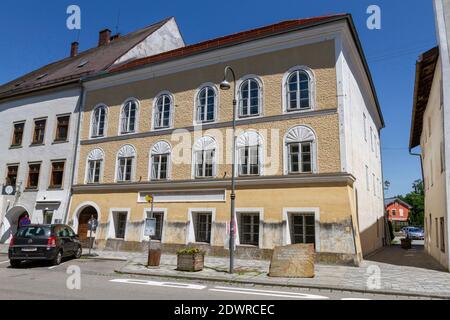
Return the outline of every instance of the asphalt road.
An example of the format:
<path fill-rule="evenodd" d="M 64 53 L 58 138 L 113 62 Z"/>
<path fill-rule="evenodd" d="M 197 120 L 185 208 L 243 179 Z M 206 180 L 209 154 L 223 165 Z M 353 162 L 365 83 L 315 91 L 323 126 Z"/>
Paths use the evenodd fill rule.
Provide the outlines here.
<path fill-rule="evenodd" d="M 137 277 L 113 273 L 114 269 L 124 263 L 119 261 L 91 260 L 69 260 L 56 267 L 51 267 L 47 264 L 37 263 L 26 265 L 18 269 L 10 268 L 7 256 L 0 254 L 0 281 L 1 285 L 0 300 L 30 299 L 59 300 L 92 300 L 96 299 L 109 300 L 229 300 L 325 300 L 359 299 L 378 300 L 408 299 L 408 297 L 389 296 L 325 290 L 241 285 L 231 285 L 222 283 L 183 281 L 168 279 L 145 277 Z"/>

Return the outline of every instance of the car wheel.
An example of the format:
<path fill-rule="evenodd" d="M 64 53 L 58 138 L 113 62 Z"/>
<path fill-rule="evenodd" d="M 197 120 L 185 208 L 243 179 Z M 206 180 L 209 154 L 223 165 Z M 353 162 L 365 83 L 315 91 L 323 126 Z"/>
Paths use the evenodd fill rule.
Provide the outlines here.
<path fill-rule="evenodd" d="M 19 260 L 10 260 L 10 264 L 12 268 L 17 268 L 21 266 L 21 261 Z"/>
<path fill-rule="evenodd" d="M 80 245 L 75 252 L 74 257 L 76 259 L 77 259 L 81 258 L 82 254 L 82 248 Z"/>
<path fill-rule="evenodd" d="M 60 250 L 55 257 L 52 262 L 53 262 L 53 265 L 60 265 L 62 260 L 62 251 Z"/>

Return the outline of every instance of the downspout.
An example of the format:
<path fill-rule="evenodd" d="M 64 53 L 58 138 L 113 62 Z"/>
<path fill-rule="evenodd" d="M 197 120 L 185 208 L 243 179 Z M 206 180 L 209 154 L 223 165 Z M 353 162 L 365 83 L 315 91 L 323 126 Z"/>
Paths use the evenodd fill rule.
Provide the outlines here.
<path fill-rule="evenodd" d="M 67 205 L 65 214 L 64 219 L 64 223 L 67 224 L 68 222 L 68 218 L 69 212 L 72 202 L 73 189 L 73 185 L 75 177 L 75 170 L 77 166 L 77 158 L 78 150 L 80 142 L 80 130 L 81 126 L 82 112 L 84 109 L 85 93 L 85 89 L 83 83 L 83 78 L 80 81 L 81 88 L 79 105 L 78 110 L 78 120 L 76 132 L 76 142 L 74 150 L 73 160 L 72 167 L 72 172 L 70 180 L 69 200 Z"/>

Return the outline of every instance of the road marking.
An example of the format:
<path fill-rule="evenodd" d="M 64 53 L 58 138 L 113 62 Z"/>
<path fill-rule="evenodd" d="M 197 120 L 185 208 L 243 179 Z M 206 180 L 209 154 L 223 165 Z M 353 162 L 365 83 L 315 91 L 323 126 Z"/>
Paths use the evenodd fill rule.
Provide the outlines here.
<path fill-rule="evenodd" d="M 9 263 L 9 260 L 4 261 L 0 262 L 0 264 L 4 264 Z"/>
<path fill-rule="evenodd" d="M 259 295 L 266 296 L 279 297 L 299 299 L 311 299 L 318 300 L 329 299 L 329 297 L 301 293 L 291 292 L 278 291 L 264 290 L 252 289 L 242 288 L 222 287 L 218 286 L 213 289 L 208 289 L 211 291 L 219 292 L 236 293 L 252 295 Z"/>
<path fill-rule="evenodd" d="M 208 287 L 201 285 L 199 285 L 182 283 L 164 282 L 160 282 L 144 280 L 134 279 L 112 279 L 114 280 L 110 280 L 110 282 L 120 283 L 131 284 L 144 285 L 151 286 L 166 287 L 183 289 L 198 290 L 202 290 Z"/>
<path fill-rule="evenodd" d="M 347 301 L 351 301 L 356 300 L 354 301 L 361 300 L 370 300 L 372 299 L 362 298 L 343 298 L 340 300 Z"/>

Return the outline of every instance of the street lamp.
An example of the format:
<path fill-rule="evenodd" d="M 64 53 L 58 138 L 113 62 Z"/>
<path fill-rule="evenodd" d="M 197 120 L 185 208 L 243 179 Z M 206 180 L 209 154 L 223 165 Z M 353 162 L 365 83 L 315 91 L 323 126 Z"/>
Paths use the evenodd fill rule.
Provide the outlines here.
<path fill-rule="evenodd" d="M 230 236 L 229 240 L 230 260 L 230 274 L 234 273 L 234 242 L 235 226 L 234 222 L 235 200 L 236 196 L 235 191 L 235 174 L 236 170 L 235 165 L 236 139 L 235 135 L 236 131 L 236 108 L 237 104 L 236 95 L 236 76 L 234 70 L 230 66 L 226 66 L 224 73 L 224 79 L 220 85 L 220 89 L 226 91 L 231 90 L 231 84 L 227 80 L 228 73 L 232 73 L 234 87 L 233 96 L 233 118 L 232 122 L 233 134 L 232 157 L 232 166 L 231 189 L 231 202 L 230 225 Z"/>

